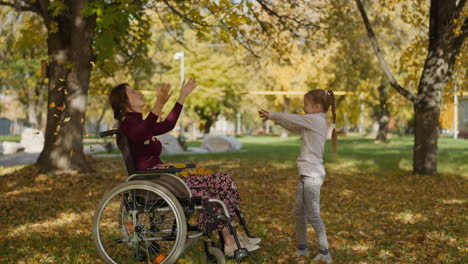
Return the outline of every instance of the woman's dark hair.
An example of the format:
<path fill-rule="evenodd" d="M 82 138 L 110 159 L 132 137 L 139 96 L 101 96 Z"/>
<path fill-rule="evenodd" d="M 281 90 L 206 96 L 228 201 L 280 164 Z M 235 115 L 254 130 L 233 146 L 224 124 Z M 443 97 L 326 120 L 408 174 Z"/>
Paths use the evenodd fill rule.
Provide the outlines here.
<path fill-rule="evenodd" d="M 122 121 L 122 120 L 125 115 L 126 111 L 125 112 L 127 105 L 128 107 L 128 98 L 126 92 L 126 87 L 129 86 L 127 83 L 121 83 L 113 88 L 110 93 L 109 96 L 109 101 L 114 112 L 114 118 L 120 121 Z"/>

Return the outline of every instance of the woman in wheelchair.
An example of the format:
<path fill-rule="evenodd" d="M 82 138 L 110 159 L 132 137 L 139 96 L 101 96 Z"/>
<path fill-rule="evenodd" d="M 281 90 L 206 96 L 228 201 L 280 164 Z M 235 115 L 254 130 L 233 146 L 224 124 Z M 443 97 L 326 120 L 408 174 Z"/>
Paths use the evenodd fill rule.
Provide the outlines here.
<path fill-rule="evenodd" d="M 109 100 L 114 112 L 114 116 L 119 122 L 118 128 L 128 139 L 131 154 L 137 170 L 167 168 L 161 159 L 162 144 L 155 136 L 170 132 L 175 126 L 185 100 L 190 93 L 196 88 L 197 84 L 193 78 L 183 83 L 176 103 L 164 121 L 157 122 L 162 110 L 172 93 L 169 84 L 164 84 L 157 88 L 157 98 L 155 103 L 146 119 L 142 119 L 142 112 L 145 102 L 141 92 L 135 90 L 126 83 L 121 84 L 113 88 L 109 95 Z M 190 174 L 182 178 L 189 188 L 194 197 L 199 197 L 203 200 L 211 198 L 222 200 L 227 206 L 230 216 L 235 217 L 235 211 L 240 201 L 240 197 L 236 185 L 228 174 L 221 172 Z M 225 244 L 225 255 L 232 256 L 237 247 L 234 238 L 226 226 L 220 224 L 217 229 L 222 231 Z M 258 249 L 259 238 L 251 238 L 244 234 L 239 234 L 240 245 L 250 251 Z M 198 220 L 198 226 L 200 230 L 206 230 L 208 222 L 208 215 L 204 212 L 200 212 Z"/>

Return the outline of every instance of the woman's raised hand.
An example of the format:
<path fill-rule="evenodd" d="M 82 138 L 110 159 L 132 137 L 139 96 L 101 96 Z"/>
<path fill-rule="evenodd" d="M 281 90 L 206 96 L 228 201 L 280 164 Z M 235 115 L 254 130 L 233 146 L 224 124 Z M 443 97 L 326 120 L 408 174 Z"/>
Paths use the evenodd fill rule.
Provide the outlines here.
<path fill-rule="evenodd" d="M 264 121 L 268 120 L 269 118 L 269 112 L 265 110 L 262 109 L 258 111 L 259 115 L 262 119 Z"/>
<path fill-rule="evenodd" d="M 179 103 L 183 104 L 183 103 L 188 95 L 197 87 L 197 83 L 195 79 L 191 78 L 186 82 L 184 81 L 181 87 L 180 93 L 178 101 Z"/>
<path fill-rule="evenodd" d="M 166 103 L 172 94 L 171 87 L 168 83 L 163 83 L 163 84 L 157 87 L 157 102 L 158 102 L 163 105 Z"/>

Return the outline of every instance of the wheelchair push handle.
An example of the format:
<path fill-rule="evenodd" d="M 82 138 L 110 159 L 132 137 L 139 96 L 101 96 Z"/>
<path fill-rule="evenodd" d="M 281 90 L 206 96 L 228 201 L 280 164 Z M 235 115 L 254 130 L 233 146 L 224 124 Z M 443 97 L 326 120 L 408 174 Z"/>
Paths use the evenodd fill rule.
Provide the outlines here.
<path fill-rule="evenodd" d="M 100 137 L 104 137 L 111 136 L 115 134 L 118 134 L 119 132 L 119 130 L 117 129 L 111 129 L 113 130 L 104 131 L 99 133 Z"/>

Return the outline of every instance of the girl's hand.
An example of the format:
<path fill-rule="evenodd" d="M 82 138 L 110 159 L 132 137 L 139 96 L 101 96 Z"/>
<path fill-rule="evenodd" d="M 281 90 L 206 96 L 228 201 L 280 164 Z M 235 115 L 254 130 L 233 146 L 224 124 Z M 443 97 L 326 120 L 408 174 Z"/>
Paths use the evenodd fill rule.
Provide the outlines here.
<path fill-rule="evenodd" d="M 181 88 L 179 97 L 178 102 L 182 104 L 184 104 L 183 103 L 188 95 L 197 87 L 197 83 L 195 79 L 191 78 L 186 82 L 184 81 Z"/>
<path fill-rule="evenodd" d="M 163 105 L 167 102 L 169 98 L 172 94 L 171 87 L 168 83 L 163 83 L 163 84 L 157 87 L 157 102 Z"/>
<path fill-rule="evenodd" d="M 259 115 L 262 119 L 264 121 L 268 120 L 269 118 L 269 112 L 265 110 L 262 109 L 258 111 Z"/>

